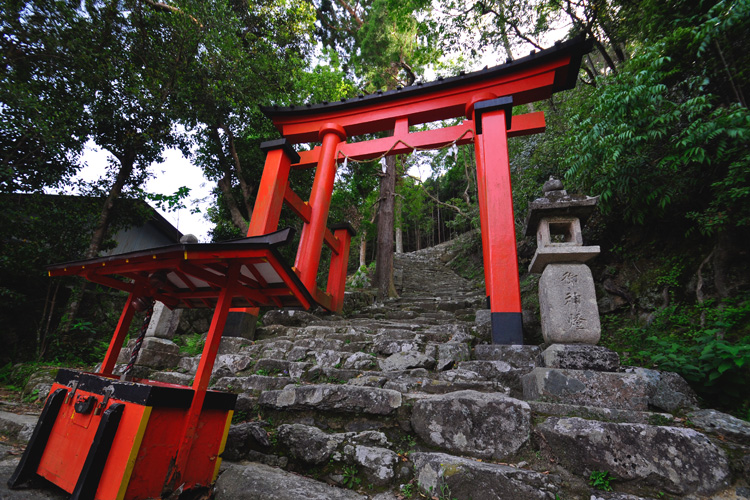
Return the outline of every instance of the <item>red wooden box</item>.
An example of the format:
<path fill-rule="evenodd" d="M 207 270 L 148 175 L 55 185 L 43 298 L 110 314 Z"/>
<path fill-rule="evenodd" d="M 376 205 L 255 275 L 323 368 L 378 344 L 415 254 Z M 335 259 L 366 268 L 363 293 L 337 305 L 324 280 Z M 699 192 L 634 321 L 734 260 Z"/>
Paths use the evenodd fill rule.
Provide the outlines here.
<path fill-rule="evenodd" d="M 185 489 L 210 485 L 217 476 L 236 398 L 234 394 L 211 391 L 206 393 L 198 429 L 190 447 L 188 464 L 181 476 L 181 484 L 172 485 L 166 484 L 172 473 L 193 395 L 192 388 L 150 381 L 144 382 L 128 382 L 96 374 L 60 369 L 28 448 L 11 482 L 25 482 L 36 473 L 70 493 L 74 499 L 121 500 L 137 500 L 161 497 L 163 491 L 170 491 L 183 485 Z"/>

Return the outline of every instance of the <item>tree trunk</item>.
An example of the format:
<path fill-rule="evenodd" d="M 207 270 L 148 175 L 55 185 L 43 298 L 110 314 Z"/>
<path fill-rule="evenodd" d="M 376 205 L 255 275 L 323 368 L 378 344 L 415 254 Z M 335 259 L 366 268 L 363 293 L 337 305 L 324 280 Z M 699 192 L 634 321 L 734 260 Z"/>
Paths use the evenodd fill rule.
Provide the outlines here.
<path fill-rule="evenodd" d="M 125 184 L 132 174 L 135 160 L 135 153 L 130 151 L 118 157 L 121 165 L 114 183 L 111 188 L 100 214 L 99 219 L 93 233 L 89 247 L 84 258 L 89 259 L 97 256 L 104 240 L 109 226 L 109 220 L 115 201 L 120 195 Z"/>
<path fill-rule="evenodd" d="M 402 204 L 400 199 L 395 199 L 395 222 L 396 226 L 395 231 L 395 242 L 396 248 L 395 252 L 398 254 L 403 254 L 403 242 L 402 219 L 401 215 L 402 209 Z"/>
<path fill-rule="evenodd" d="M 366 266 L 366 259 L 367 239 L 367 235 L 366 231 L 362 231 L 361 236 L 359 252 L 359 268 Z"/>
<path fill-rule="evenodd" d="M 441 234 L 442 230 L 442 225 L 441 216 L 440 205 L 438 204 L 436 208 L 437 212 L 437 244 L 443 243 L 442 242 Z M 439 190 L 440 189 L 437 189 L 436 192 L 436 197 L 439 203 Z"/>
<path fill-rule="evenodd" d="M 225 155 L 223 142 L 219 133 L 221 127 L 215 126 L 210 129 L 210 135 L 220 152 L 219 157 L 219 162 L 224 175 L 217 183 L 223 195 L 228 208 L 233 225 L 239 229 L 243 235 L 247 234 L 249 226 L 249 221 L 251 211 L 248 211 L 248 220 L 245 219 L 236 200 L 232 191 L 232 178 L 231 167 Z M 241 187 L 246 206 L 249 206 L 248 196 L 249 188 Z M 232 149 L 232 156 L 235 157 L 233 138 L 229 148 Z M 239 159 L 235 158 L 235 167 L 239 166 Z"/>
<path fill-rule="evenodd" d="M 393 280 L 393 261 L 394 227 L 395 186 L 396 174 L 396 156 L 388 156 L 386 160 L 386 171 L 380 182 L 380 195 L 378 217 L 377 251 L 375 279 L 378 291 L 378 299 L 382 300 L 388 297 L 393 297 L 397 296 Z"/>
<path fill-rule="evenodd" d="M 729 231 L 723 230 L 718 233 L 717 238 L 717 242 L 714 248 L 712 261 L 714 273 L 714 284 L 717 294 L 722 298 L 729 297 L 736 286 L 737 279 L 733 280 L 730 272 L 730 268 L 732 261 L 741 251 L 740 246 L 733 241 L 732 235 Z"/>
<path fill-rule="evenodd" d="M 120 168 L 103 206 L 93 233 L 90 244 L 85 255 L 85 259 L 90 259 L 96 257 L 106 236 L 110 221 L 110 217 L 115 201 L 120 195 L 125 184 L 131 176 L 134 166 L 136 154 L 134 150 L 130 150 L 121 155 L 115 155 L 120 163 Z M 76 317 L 87 286 L 88 281 L 83 281 L 80 286 L 75 289 L 71 297 L 64 315 L 64 322 L 61 326 L 63 335 L 68 333 Z"/>
<path fill-rule="evenodd" d="M 504 48 L 506 52 L 506 57 L 511 60 L 514 60 L 511 45 L 507 31 L 505 22 L 501 22 L 499 26 L 501 37 L 502 43 Z M 499 11 L 502 15 L 503 18 L 505 18 L 505 14 L 506 8 L 503 1 L 501 0 L 498 5 Z"/>
<path fill-rule="evenodd" d="M 45 305 L 41 320 L 37 330 L 36 341 L 36 360 L 41 362 L 44 351 L 44 345 L 48 336 L 52 318 L 54 313 L 56 302 L 61 280 L 57 279 L 54 283 L 54 290 L 50 301 L 50 293 L 53 284 L 51 281 L 48 287 L 47 296 L 45 300 Z"/>

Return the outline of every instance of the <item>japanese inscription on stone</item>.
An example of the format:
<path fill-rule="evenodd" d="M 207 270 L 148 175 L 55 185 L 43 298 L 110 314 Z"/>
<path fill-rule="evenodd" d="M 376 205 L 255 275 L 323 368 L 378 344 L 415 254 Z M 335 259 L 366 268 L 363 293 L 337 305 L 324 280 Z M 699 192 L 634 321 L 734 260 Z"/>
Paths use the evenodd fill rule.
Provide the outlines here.
<path fill-rule="evenodd" d="M 543 335 L 547 343 L 597 343 L 600 336 L 600 325 L 593 281 L 590 270 L 585 264 L 573 263 L 553 263 L 546 266 L 539 284 Z"/>
<path fill-rule="evenodd" d="M 564 302 L 567 307 L 566 316 L 568 324 L 571 328 L 578 329 L 585 329 L 586 325 L 586 320 L 581 311 L 581 295 L 576 289 L 578 285 L 578 275 L 571 272 L 566 272 L 559 278 L 565 289 L 564 298 Z"/>

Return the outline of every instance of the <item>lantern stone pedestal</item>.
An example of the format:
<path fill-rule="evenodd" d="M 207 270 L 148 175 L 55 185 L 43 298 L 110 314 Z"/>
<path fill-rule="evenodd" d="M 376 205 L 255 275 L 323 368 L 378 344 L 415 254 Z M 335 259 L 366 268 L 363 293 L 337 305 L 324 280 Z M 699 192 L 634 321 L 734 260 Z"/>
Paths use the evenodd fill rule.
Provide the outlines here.
<path fill-rule="evenodd" d="M 597 344 L 601 334 L 601 329 L 592 274 L 585 262 L 599 254 L 599 246 L 584 246 L 581 229 L 581 219 L 586 219 L 595 209 L 597 198 L 568 195 L 559 180 L 551 179 L 543 186 L 545 196 L 531 203 L 525 234 L 530 235 L 536 231 L 537 249 L 528 272 L 542 274 L 539 284 L 539 295 L 543 338 L 547 344 Z"/>
<path fill-rule="evenodd" d="M 531 202 L 525 234 L 532 235 L 536 230 L 537 250 L 529 269 L 530 273 L 541 273 L 539 292 L 542 332 L 547 348 L 540 354 L 536 368 L 522 378 L 523 399 L 643 411 L 648 408 L 648 390 L 640 377 L 633 374 L 618 373 L 619 357 L 617 353 L 596 345 L 602 335 L 593 277 L 585 262 L 599 254 L 599 246 L 583 246 L 581 226 L 595 209 L 597 198 L 568 195 L 559 180 L 551 179 L 544 186 L 544 197 Z"/>

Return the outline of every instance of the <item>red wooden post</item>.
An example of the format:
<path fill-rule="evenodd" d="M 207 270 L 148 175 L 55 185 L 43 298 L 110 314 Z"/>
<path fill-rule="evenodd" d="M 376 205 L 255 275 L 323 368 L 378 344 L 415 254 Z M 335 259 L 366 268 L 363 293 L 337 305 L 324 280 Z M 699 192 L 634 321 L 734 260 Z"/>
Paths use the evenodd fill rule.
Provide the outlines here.
<path fill-rule="evenodd" d="M 288 180 L 291 164 L 299 162 L 300 158 L 298 154 L 287 140 L 283 139 L 262 142 L 259 148 L 266 153 L 266 160 L 248 230 L 247 237 L 259 236 L 273 232 L 277 230 L 285 194 L 288 187 Z M 261 309 L 257 308 L 234 308 L 229 311 L 231 316 L 227 330 L 227 335 L 234 336 L 243 332 L 232 332 L 232 330 L 242 329 L 247 320 L 254 322 L 254 319 L 241 315 L 248 314 L 257 318 Z"/>
<path fill-rule="evenodd" d="M 120 318 L 101 367 L 99 373 L 105 376 L 111 376 L 123 343 L 135 312 L 135 308 L 132 305 L 132 300 L 136 297 L 135 292 L 131 292 L 129 295 Z"/>
<path fill-rule="evenodd" d="M 321 151 L 311 192 L 309 203 L 311 209 L 310 222 L 304 225 L 298 249 L 295 266 L 300 272 L 300 279 L 310 293 L 314 295 L 317 288 L 316 281 L 323 241 L 337 167 L 336 152 L 339 143 L 346 138 L 346 133 L 342 126 L 335 123 L 326 123 L 320 129 L 319 136 L 322 141 Z"/>
<path fill-rule="evenodd" d="M 523 344 L 520 287 L 518 272 L 514 216 L 507 141 L 507 131 L 510 127 L 512 96 L 477 103 L 474 108 L 478 136 L 476 141 L 478 185 L 480 189 L 479 198 L 484 200 L 480 205 L 480 212 L 483 204 L 485 214 L 480 220 L 484 248 L 486 288 L 490 303 L 493 344 Z"/>
<path fill-rule="evenodd" d="M 247 236 L 258 236 L 270 233 L 277 230 L 280 215 L 288 182 L 288 178 L 291 164 L 299 162 L 301 158 L 286 139 L 280 139 L 261 143 L 261 150 L 267 153 L 266 160 L 251 219 Z"/>
<path fill-rule="evenodd" d="M 485 167 L 483 160 L 482 141 L 476 140 L 474 144 L 475 150 L 477 181 L 478 203 L 480 215 L 480 232 L 482 243 L 482 250 L 484 266 L 484 276 L 486 284 L 490 283 L 490 267 L 485 263 L 489 262 L 488 247 L 489 249 L 488 232 L 484 229 L 488 227 L 487 214 L 486 189 L 485 181 L 486 177 Z M 489 289 L 487 289 L 487 307 L 489 307 Z"/>
<path fill-rule="evenodd" d="M 349 224 L 341 224 L 332 227 L 334 230 L 334 237 L 339 241 L 339 247 L 338 252 L 332 253 L 328 276 L 327 291 L 332 297 L 333 312 L 342 313 L 344 297 L 351 239 L 354 236 L 355 232 Z"/>
<path fill-rule="evenodd" d="M 193 398 L 186 416 L 174 469 L 167 483 L 174 489 L 179 486 L 182 474 L 186 471 L 191 449 L 193 444 L 205 398 L 226 320 L 229 311 L 239 274 L 241 263 L 231 263 L 227 271 L 225 285 L 221 290 L 214 313 L 192 387 L 193 391 Z"/>
<path fill-rule="evenodd" d="M 478 133 L 476 129 L 479 125 L 475 119 L 474 106 L 479 102 L 495 99 L 497 96 L 491 93 L 485 92 L 473 97 L 466 106 L 466 117 L 474 121 L 475 127 L 474 131 L 475 138 L 474 142 L 477 174 L 477 182 L 478 202 L 480 217 L 480 223 L 482 244 L 483 262 L 485 263 L 489 262 L 488 250 L 489 246 L 488 238 L 488 233 L 483 229 L 488 226 L 487 217 L 486 194 L 485 178 L 486 180 L 485 166 L 483 161 L 482 141 L 475 137 Z M 485 284 L 490 283 L 489 266 L 484 265 L 484 270 Z M 489 292 L 487 292 L 487 306 L 489 309 Z"/>

